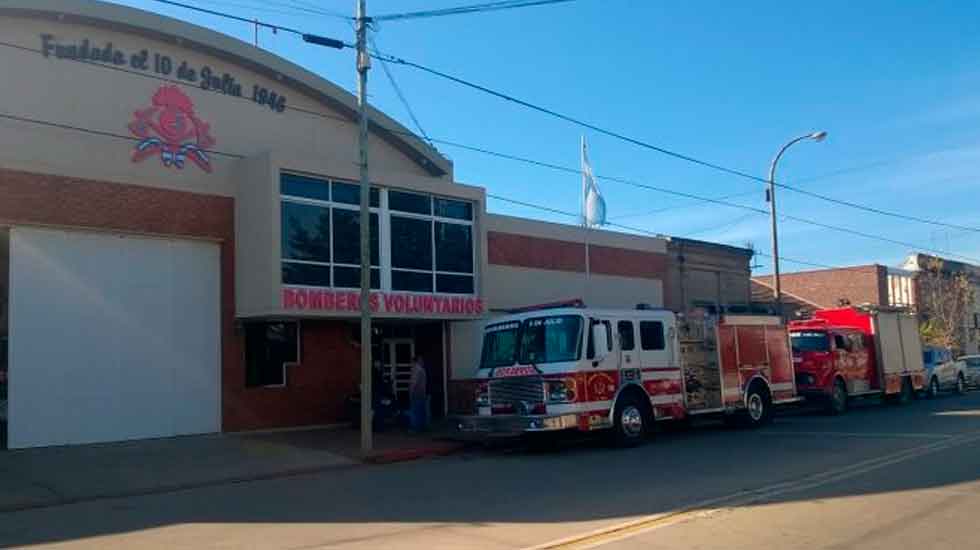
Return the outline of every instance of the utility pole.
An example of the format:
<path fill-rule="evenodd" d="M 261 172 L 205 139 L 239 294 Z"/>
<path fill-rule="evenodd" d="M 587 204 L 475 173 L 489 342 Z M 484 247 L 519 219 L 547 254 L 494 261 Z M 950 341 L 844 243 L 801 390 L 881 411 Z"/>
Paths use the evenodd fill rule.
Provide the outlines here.
<path fill-rule="evenodd" d="M 370 243 L 370 211 L 369 207 L 370 189 L 368 162 L 367 74 L 370 67 L 370 59 L 366 46 L 367 19 L 366 14 L 366 0 L 357 0 L 356 21 L 356 58 L 358 78 L 357 92 L 359 120 L 360 210 L 359 216 L 361 273 L 360 286 L 361 380 L 361 453 L 367 455 L 373 451 L 373 440 L 372 343 L 372 336 L 370 298 L 371 266 Z"/>

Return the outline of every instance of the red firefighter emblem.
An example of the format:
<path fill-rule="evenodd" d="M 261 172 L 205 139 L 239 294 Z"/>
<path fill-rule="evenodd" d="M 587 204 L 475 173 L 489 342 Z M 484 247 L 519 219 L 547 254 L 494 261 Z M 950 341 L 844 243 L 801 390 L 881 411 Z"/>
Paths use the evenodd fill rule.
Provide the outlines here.
<path fill-rule="evenodd" d="M 132 154 L 132 162 L 140 162 L 151 156 L 159 155 L 164 166 L 182 169 L 187 158 L 207 173 L 212 171 L 211 165 L 207 150 L 216 142 L 210 134 L 210 126 L 195 116 L 192 100 L 175 85 L 166 85 L 159 88 L 153 96 L 151 108 L 134 111 L 134 117 L 128 126 L 133 135 L 139 139 Z"/>

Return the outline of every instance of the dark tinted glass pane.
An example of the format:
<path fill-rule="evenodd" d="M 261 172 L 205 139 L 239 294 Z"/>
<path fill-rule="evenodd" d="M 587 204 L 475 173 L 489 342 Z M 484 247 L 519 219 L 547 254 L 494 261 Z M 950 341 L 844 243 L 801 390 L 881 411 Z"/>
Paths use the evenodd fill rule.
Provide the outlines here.
<path fill-rule="evenodd" d="M 331 286 L 330 281 L 330 267 L 310 264 L 303 264 L 288 262 L 282 262 L 282 282 L 285 284 L 290 284 L 327 287 Z"/>
<path fill-rule="evenodd" d="M 288 363 L 296 363 L 299 359 L 297 353 L 298 328 L 296 323 L 246 323 L 245 328 L 246 374 L 246 387 L 277 385 L 285 384 L 283 364 Z"/>
<path fill-rule="evenodd" d="M 465 220 L 473 220 L 472 203 L 447 199 L 434 198 L 435 215 L 441 217 L 453 218 Z"/>
<path fill-rule="evenodd" d="M 621 350 L 626 351 L 634 350 L 635 344 L 635 340 L 633 323 L 630 321 L 618 321 L 618 330 L 620 341 Z"/>
<path fill-rule="evenodd" d="M 437 292 L 444 293 L 467 294 L 473 294 L 474 290 L 474 279 L 472 276 L 458 275 L 452 275 L 438 274 L 436 278 Z"/>
<path fill-rule="evenodd" d="M 432 292 L 432 273 L 425 273 L 411 272 L 396 270 L 392 270 L 392 286 L 393 290 L 405 291 L 428 292 Z"/>
<path fill-rule="evenodd" d="M 355 184 L 339 182 L 333 182 L 333 202 L 359 205 L 360 197 L 360 188 L 359 184 Z M 378 188 L 372 186 L 369 199 L 371 207 L 379 207 L 380 203 Z"/>
<path fill-rule="evenodd" d="M 661 350 L 665 349 L 664 332 L 662 323 L 658 321 L 640 321 L 641 344 L 642 350 Z"/>
<path fill-rule="evenodd" d="M 283 258 L 326 262 L 330 262 L 330 230 L 329 209 L 316 206 L 288 202 L 284 201 L 281 205 L 281 245 Z"/>
<path fill-rule="evenodd" d="M 334 287 L 339 288 L 360 288 L 360 268 L 348 267 L 334 267 Z M 375 289 L 380 289 L 380 269 L 371 269 L 371 287 Z"/>
<path fill-rule="evenodd" d="M 393 267 L 432 270 L 432 238 L 431 231 L 432 221 L 391 216 L 391 254 Z"/>
<path fill-rule="evenodd" d="M 360 264 L 360 240 L 359 211 L 348 210 L 335 208 L 333 212 L 333 231 L 334 263 Z M 378 214 L 370 214 L 371 224 L 370 230 L 371 242 L 371 265 L 379 265 L 379 235 Z"/>
<path fill-rule="evenodd" d="M 291 174 L 281 174 L 280 186 L 281 194 L 299 197 L 303 197 L 322 200 L 329 200 L 329 182 L 325 180 Z"/>
<path fill-rule="evenodd" d="M 435 227 L 436 266 L 437 271 L 448 271 L 466 273 L 473 273 L 472 227 L 467 225 L 436 222 Z"/>
<path fill-rule="evenodd" d="M 422 214 L 431 214 L 431 197 L 427 195 L 390 190 L 388 194 L 389 200 L 389 208 L 392 210 Z"/>

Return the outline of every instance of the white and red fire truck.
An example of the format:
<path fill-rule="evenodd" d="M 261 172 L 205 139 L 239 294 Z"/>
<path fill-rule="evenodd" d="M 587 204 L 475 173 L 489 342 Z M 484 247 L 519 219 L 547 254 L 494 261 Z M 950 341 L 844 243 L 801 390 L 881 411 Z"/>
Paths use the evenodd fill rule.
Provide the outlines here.
<path fill-rule="evenodd" d="M 460 431 L 488 435 L 505 435 L 575 429 L 585 431 L 610 428 L 617 443 L 627 445 L 639 441 L 656 421 L 711 414 L 722 415 L 728 421 L 754 427 L 770 421 L 774 405 L 797 401 L 793 365 L 787 329 L 776 316 L 681 314 L 640 306 L 633 310 L 557 307 L 531 310 L 495 318 L 485 326 L 474 414 L 458 417 Z"/>

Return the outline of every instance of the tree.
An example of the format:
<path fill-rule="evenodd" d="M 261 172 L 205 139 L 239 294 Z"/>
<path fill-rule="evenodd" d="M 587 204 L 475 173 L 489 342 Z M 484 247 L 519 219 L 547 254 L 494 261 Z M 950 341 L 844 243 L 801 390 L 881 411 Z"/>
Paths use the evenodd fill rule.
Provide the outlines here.
<path fill-rule="evenodd" d="M 974 285 L 970 277 L 965 272 L 955 272 L 945 269 L 943 260 L 938 258 L 929 258 L 919 273 L 918 282 L 920 312 L 923 320 L 920 326 L 920 332 L 924 343 L 959 351 L 965 347 L 965 329 L 966 321 L 972 313 L 976 292 Z"/>

